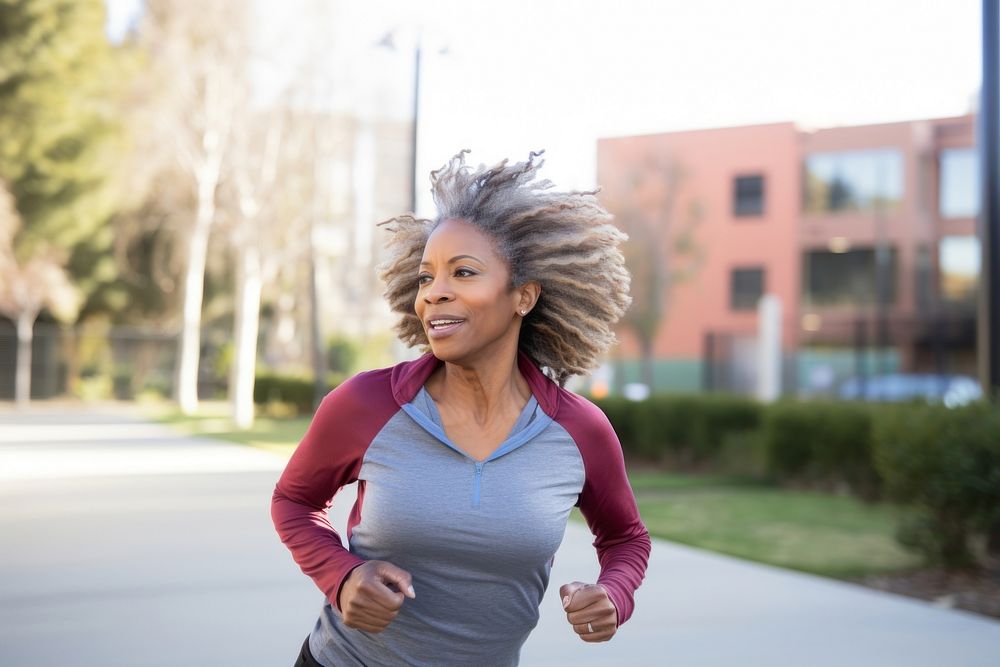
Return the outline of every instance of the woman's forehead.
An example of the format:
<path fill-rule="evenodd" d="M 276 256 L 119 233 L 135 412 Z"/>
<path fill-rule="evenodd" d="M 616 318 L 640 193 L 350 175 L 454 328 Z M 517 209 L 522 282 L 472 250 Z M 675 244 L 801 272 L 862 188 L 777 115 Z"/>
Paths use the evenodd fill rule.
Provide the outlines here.
<path fill-rule="evenodd" d="M 493 240 L 489 235 L 467 220 L 461 219 L 449 219 L 441 222 L 430 234 L 424 248 L 423 257 L 427 258 L 431 255 L 439 252 L 446 253 L 467 253 L 481 256 L 485 260 L 499 258 L 495 250 Z"/>

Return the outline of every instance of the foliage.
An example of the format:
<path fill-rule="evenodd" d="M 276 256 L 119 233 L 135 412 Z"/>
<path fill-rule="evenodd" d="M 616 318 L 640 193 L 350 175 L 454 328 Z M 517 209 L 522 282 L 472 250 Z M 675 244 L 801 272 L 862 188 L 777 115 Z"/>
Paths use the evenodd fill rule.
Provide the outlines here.
<path fill-rule="evenodd" d="M 665 395 L 655 395 L 643 401 L 629 401 L 620 397 L 602 399 L 594 401 L 608 416 L 626 452 L 648 459 L 666 462 L 677 468 L 688 469 L 711 466 L 716 462 L 728 434 L 755 430 L 760 420 L 760 406 L 753 400 L 735 396 L 719 395 Z"/>
<path fill-rule="evenodd" d="M 359 345 L 354 341 L 345 337 L 337 336 L 329 340 L 327 346 L 327 360 L 328 369 L 333 372 L 344 374 L 352 372 L 359 354 Z"/>
<path fill-rule="evenodd" d="M 16 321 L 23 318 L 30 329 L 42 308 L 48 308 L 54 317 L 64 321 L 76 318 L 79 306 L 79 294 L 62 267 L 58 256 L 51 250 L 40 252 L 26 260 L 19 260 L 11 242 L 13 237 L 22 226 L 13 199 L 0 181 L 0 313 Z"/>
<path fill-rule="evenodd" d="M 785 401 L 770 405 L 764 414 L 763 435 L 766 450 L 768 471 L 775 479 L 833 490 L 845 489 L 864 498 L 874 499 L 879 496 L 880 482 L 872 462 L 871 409 L 863 404 L 814 401 L 804 403 Z"/>
<path fill-rule="evenodd" d="M 8 185 L 23 223 L 12 239 L 15 257 L 23 265 L 39 256 L 68 266 L 76 283 L 88 296 L 115 279 L 114 265 L 107 253 L 113 238 L 105 226 L 119 199 L 113 177 L 123 141 L 115 117 L 122 71 L 115 52 L 104 34 L 104 3 L 99 0 L 5 0 L 0 3 L 0 129 L 0 176 Z"/>
<path fill-rule="evenodd" d="M 875 465 L 885 481 L 886 491 L 891 498 L 914 505 L 920 513 L 900 527 L 899 537 L 902 542 L 922 552 L 931 561 L 954 567 L 968 565 L 976 560 L 970 540 L 995 530 L 1000 520 L 1000 410 L 986 401 L 955 409 L 926 405 L 918 409 L 906 406 L 887 408 L 874 425 Z"/>
<path fill-rule="evenodd" d="M 920 558 L 894 541 L 894 527 L 904 510 L 887 504 L 871 505 L 849 496 L 781 489 L 738 479 L 713 476 L 634 472 L 629 475 L 643 520 L 652 535 L 676 542 L 769 564 L 834 577 L 850 577 L 920 567 Z"/>
<path fill-rule="evenodd" d="M 315 383 L 311 377 L 265 373 L 258 373 L 255 378 L 254 393 L 254 403 L 258 405 L 266 405 L 270 403 L 276 403 L 287 404 L 292 410 L 293 414 L 304 415 L 312 413 L 314 409 L 314 399 Z M 332 373 L 325 378 L 325 391 L 330 391 L 343 380 L 343 376 Z"/>
<path fill-rule="evenodd" d="M 622 322 L 637 337 L 642 357 L 643 381 L 654 391 L 653 346 L 663 318 L 669 311 L 669 296 L 674 285 L 688 280 L 699 271 L 705 260 L 705 250 L 697 243 L 695 231 L 704 218 L 700 202 L 693 201 L 682 211 L 679 194 L 686 177 L 682 166 L 672 158 L 650 155 L 622 173 L 608 176 L 608 188 L 605 198 L 619 225 L 629 237 L 622 249 L 632 279 L 630 292 L 633 300 Z"/>
<path fill-rule="evenodd" d="M 638 403 L 615 396 L 595 401 L 608 416 L 628 456 L 663 463 L 671 469 L 756 476 L 797 488 L 852 494 L 867 502 L 886 499 L 905 504 L 912 510 L 902 517 L 897 536 L 900 543 L 923 554 L 928 561 L 952 567 L 972 564 L 977 560 L 976 547 L 981 541 L 992 554 L 1000 543 L 1000 410 L 986 401 L 956 409 L 918 404 L 894 405 L 815 401 L 805 402 L 783 401 L 765 406 L 737 397 L 656 395 Z"/>
<path fill-rule="evenodd" d="M 620 396 L 609 396 L 601 399 L 591 399 L 606 415 L 618 438 L 626 455 L 633 455 L 645 458 L 653 458 L 656 456 L 645 451 L 637 436 L 637 407 L 640 403 L 632 401 Z"/>

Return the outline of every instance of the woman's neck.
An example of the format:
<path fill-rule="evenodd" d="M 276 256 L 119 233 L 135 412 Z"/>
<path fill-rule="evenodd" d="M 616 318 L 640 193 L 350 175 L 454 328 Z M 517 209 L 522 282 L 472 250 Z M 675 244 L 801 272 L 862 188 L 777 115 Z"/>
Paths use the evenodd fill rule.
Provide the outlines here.
<path fill-rule="evenodd" d="M 511 354 L 496 355 L 482 361 L 465 364 L 461 363 L 447 362 L 435 372 L 427 382 L 427 390 L 438 405 L 466 414 L 478 424 L 484 424 L 514 408 L 520 411 L 530 398 L 530 387 L 518 368 L 517 351 L 516 346 Z"/>

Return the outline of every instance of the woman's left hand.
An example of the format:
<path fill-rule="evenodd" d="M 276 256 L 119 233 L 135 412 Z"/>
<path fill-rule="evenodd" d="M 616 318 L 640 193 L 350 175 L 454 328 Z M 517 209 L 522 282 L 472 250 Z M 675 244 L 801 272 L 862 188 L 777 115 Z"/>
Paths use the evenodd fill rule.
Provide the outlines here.
<path fill-rule="evenodd" d="M 560 595 L 568 620 L 582 640 L 586 642 L 601 642 L 609 640 L 617 631 L 617 610 L 609 598 L 606 589 L 598 584 L 587 584 L 579 582 L 574 582 L 560 586 Z"/>

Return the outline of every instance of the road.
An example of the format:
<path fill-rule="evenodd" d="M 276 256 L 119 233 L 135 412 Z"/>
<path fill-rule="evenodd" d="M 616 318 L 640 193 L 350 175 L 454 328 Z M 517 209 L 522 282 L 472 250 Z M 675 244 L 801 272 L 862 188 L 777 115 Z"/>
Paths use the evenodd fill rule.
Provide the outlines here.
<path fill-rule="evenodd" d="M 270 494 L 285 461 L 273 454 L 225 442 L 180 436 L 165 427 L 144 422 L 128 410 L 60 406 L 0 411 L 0 666 L 46 665 L 80 667 L 270 667 L 291 665 L 322 604 L 322 595 L 300 571 L 276 536 L 269 515 Z M 558 600 L 558 586 L 571 580 L 594 581 L 598 569 L 589 532 L 584 525 L 571 521 L 556 559 L 540 622 L 521 652 L 524 667 L 580 667 L 616 665 L 743 666 L 1000 666 L 1000 621 L 857 586 L 755 564 L 655 539 L 647 579 L 636 595 L 636 613 L 611 642 L 592 646 L 578 640 L 566 622 Z M 350 487 L 338 495 L 330 515 L 335 526 L 344 527 L 352 499 Z"/>

